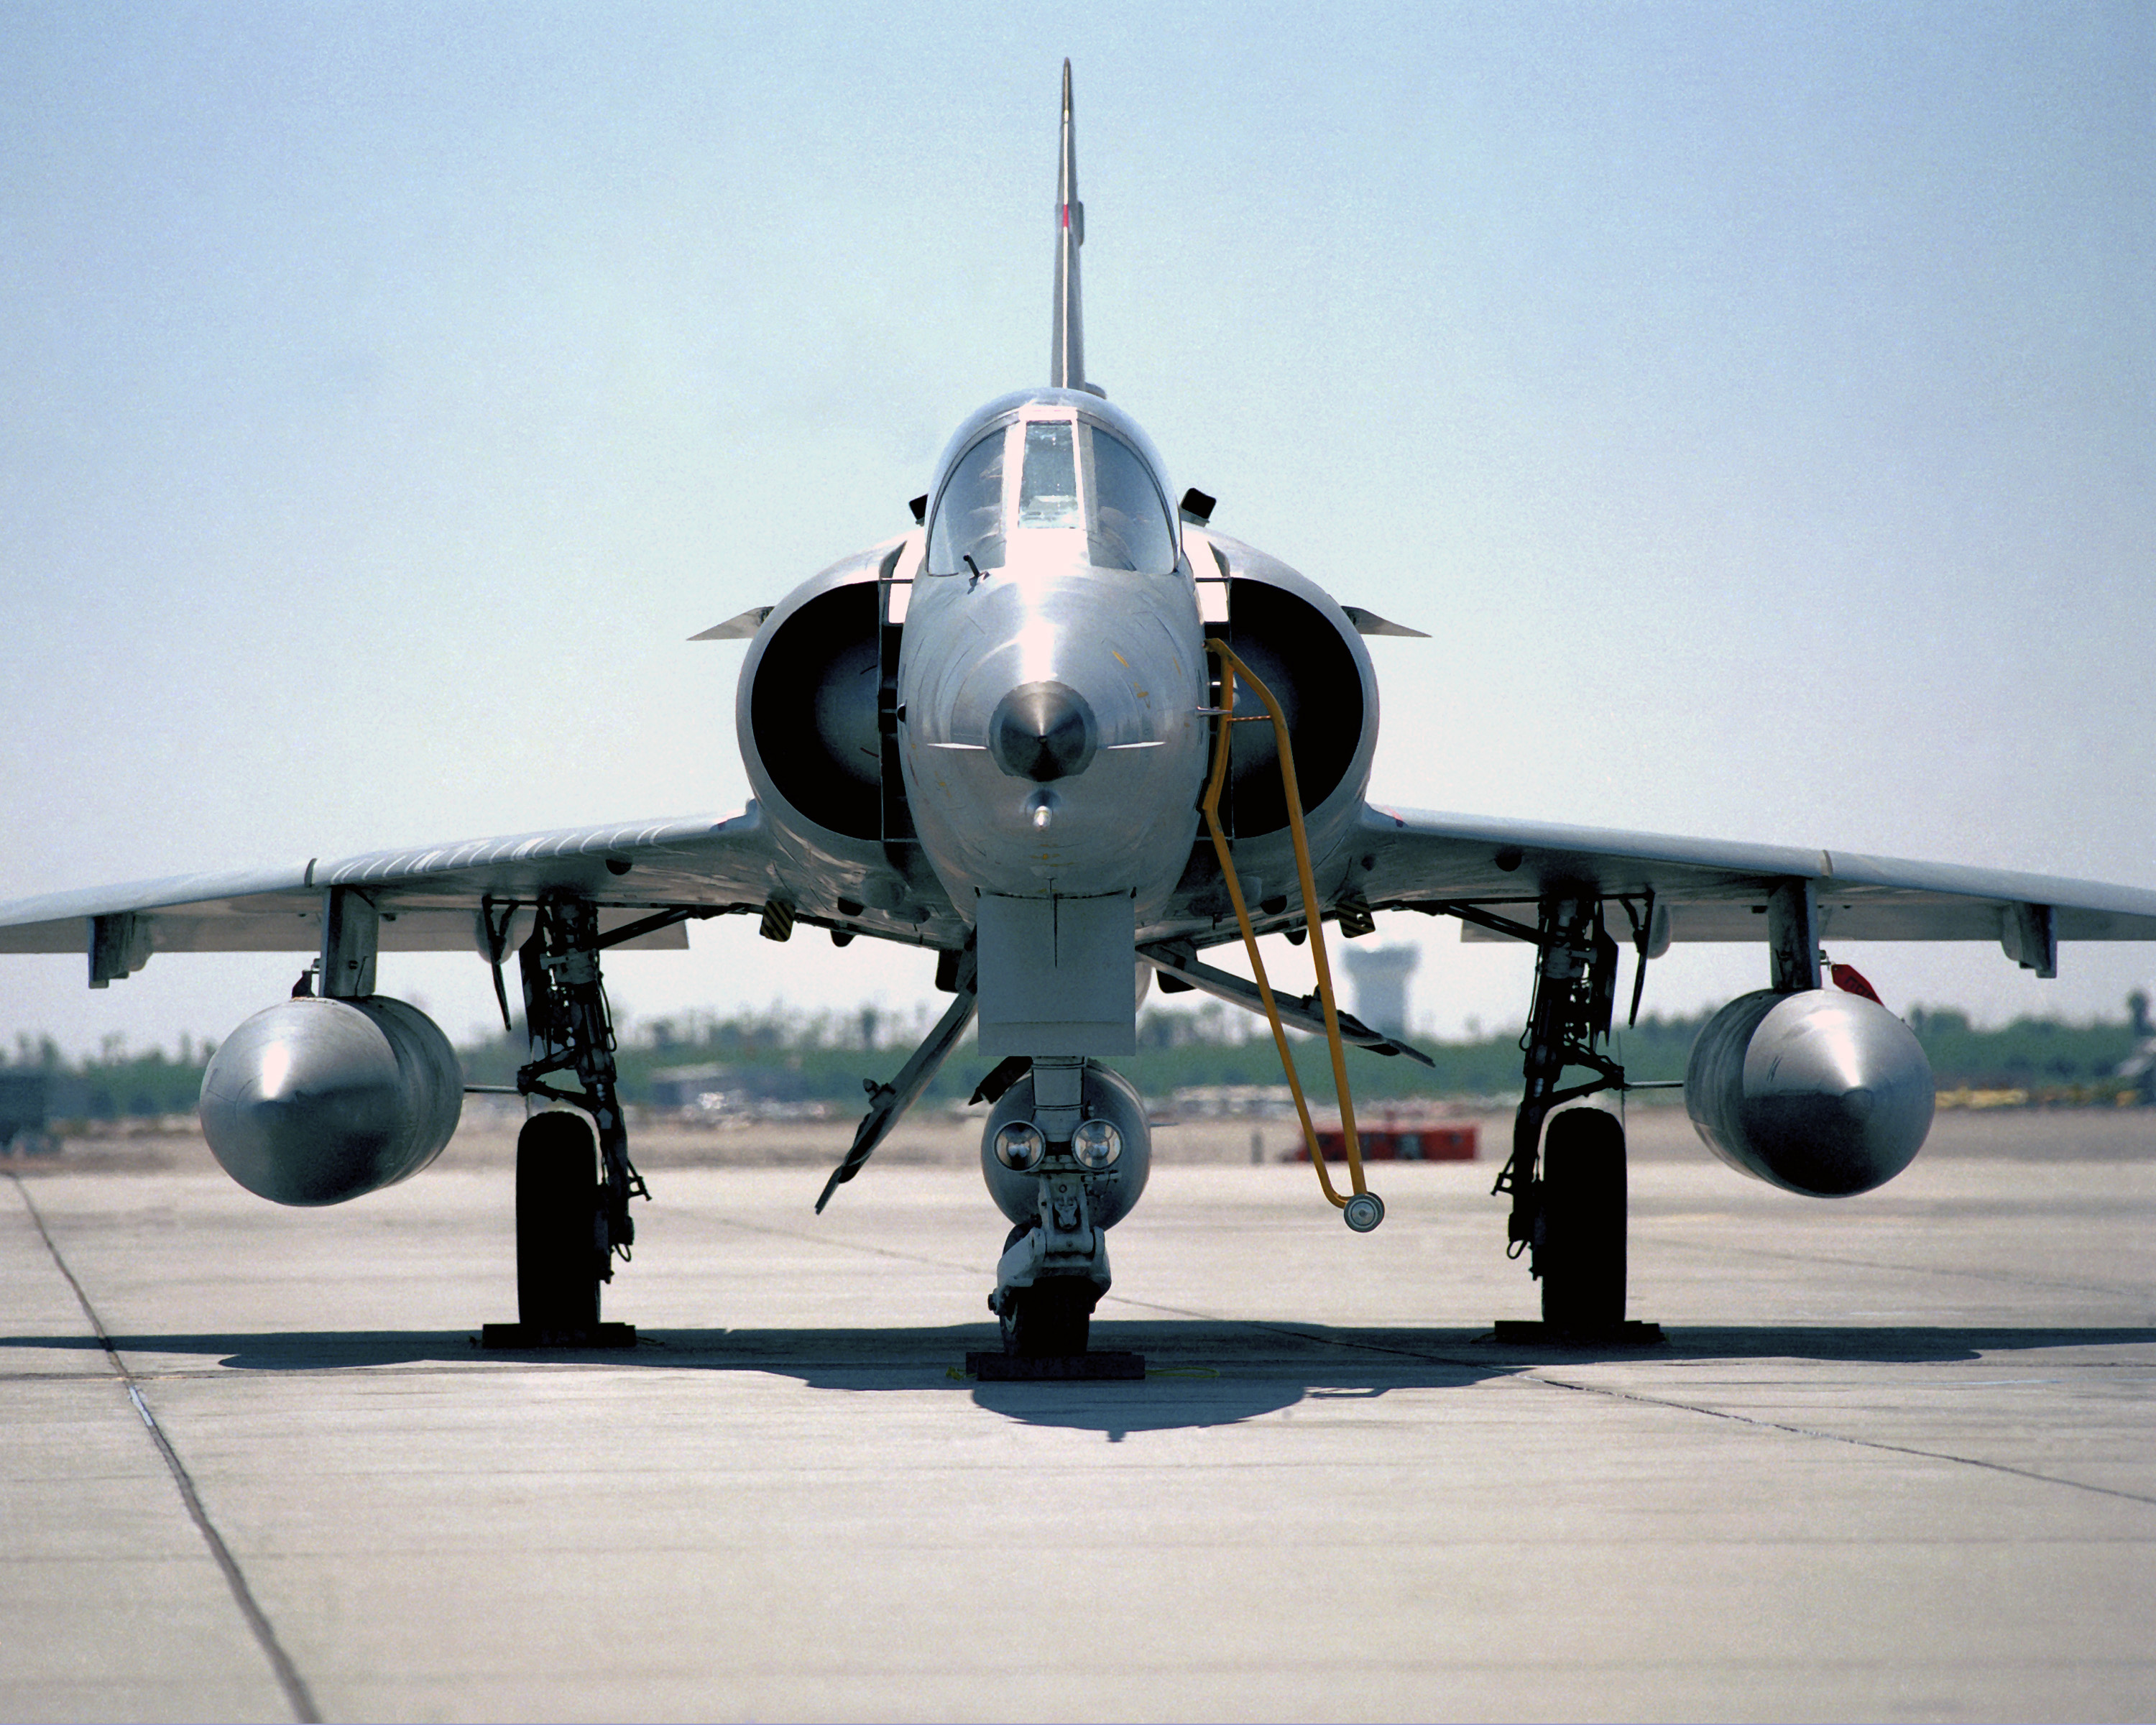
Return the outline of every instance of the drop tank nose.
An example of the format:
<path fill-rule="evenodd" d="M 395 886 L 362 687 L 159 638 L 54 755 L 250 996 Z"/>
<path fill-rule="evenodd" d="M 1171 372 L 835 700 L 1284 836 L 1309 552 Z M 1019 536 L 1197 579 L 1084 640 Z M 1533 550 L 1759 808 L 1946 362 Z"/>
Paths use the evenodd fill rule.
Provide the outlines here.
<path fill-rule="evenodd" d="M 246 1020 L 219 1046 L 204 1072 L 199 1111 L 204 1137 L 223 1168 L 249 1191 L 280 1204 L 313 1206 L 339 1203 L 395 1183 L 427 1166 L 449 1142 L 459 1120 L 463 1094 L 462 1069 L 445 1034 L 416 1008 L 386 996 L 346 999 L 297 998 L 280 1003 Z"/>
<path fill-rule="evenodd" d="M 1935 1086 L 1928 1061 L 1913 1032 L 1876 1002 L 1850 993 L 1824 989 L 1784 994 L 1766 990 L 1741 997 L 1722 1009 L 1699 1034 L 1688 1062 L 1684 1096 L 1694 1125 L 1711 1149 L 1738 1168 L 1790 1190 L 1821 1197 L 1852 1195 L 1875 1189 L 1902 1170 L 1917 1153 L 1933 1121 Z"/>
<path fill-rule="evenodd" d="M 1050 680 L 1025 684 L 1006 693 L 993 711 L 988 726 L 988 749 L 1001 770 L 1010 776 L 1045 783 L 1083 773 L 1097 750 L 1099 727 L 1091 709 L 1082 696 L 1063 682 Z"/>

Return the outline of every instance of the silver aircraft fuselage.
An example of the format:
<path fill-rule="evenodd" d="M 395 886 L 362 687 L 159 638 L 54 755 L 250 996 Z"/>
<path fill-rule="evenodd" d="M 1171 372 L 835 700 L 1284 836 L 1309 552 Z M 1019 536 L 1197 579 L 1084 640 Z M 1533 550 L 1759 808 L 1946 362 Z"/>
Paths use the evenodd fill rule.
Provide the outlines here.
<path fill-rule="evenodd" d="M 1936 1090 L 1921 1043 L 1863 982 L 1825 963 L 1823 939 L 1994 939 L 2023 968 L 2055 976 L 2061 938 L 2156 940 L 2156 893 L 2004 871 L 1375 807 L 1365 801 L 1380 716 L 1366 634 L 1411 634 L 1210 525 L 1214 501 L 1194 490 L 1181 509 L 1149 439 L 1085 380 L 1077 258 L 1084 238 L 1066 61 L 1058 179 L 1055 318 L 1049 385 L 993 400 L 959 428 L 913 509 L 915 525 L 696 638 L 748 640 L 734 709 L 753 801 L 739 816 L 581 828 L 65 893 L 0 908 L 0 952 L 85 953 L 93 988 L 122 979 L 157 951 L 316 951 L 294 992 L 226 1038 L 204 1073 L 200 1118 L 211 1149 L 244 1187 L 286 1204 L 339 1204 L 416 1173 L 449 1141 L 467 1086 L 449 1039 L 416 1008 L 376 993 L 380 952 L 479 947 L 511 1026 L 504 961 L 517 961 L 532 1049 L 514 1091 L 550 1103 L 519 1135 L 516 1237 L 520 1322 L 489 1347 L 615 1346 L 629 1327 L 599 1323 L 600 1286 L 635 1241 L 630 1200 L 646 1193 L 631 1161 L 600 954 L 627 942 L 685 945 L 688 921 L 748 911 L 780 942 L 801 924 L 932 950 L 949 1007 L 870 1104 L 815 1208 L 855 1176 L 969 1032 L 982 1076 L 982 1169 L 1008 1235 L 990 1301 L 1013 1365 L 983 1378 L 1142 1376 L 1136 1355 L 1090 1353 L 1087 1325 L 1111 1281 L 1106 1238 L 1145 1189 L 1152 1145 L 1143 1099 L 1106 1061 L 1137 1053 L 1137 1009 L 1152 976 L 1265 1014 L 1292 1076 L 1287 1027 L 1327 1038 L 1354 1195 L 1324 1192 L 1358 1232 L 1383 1218 L 1360 1172 L 1343 1045 L 1428 1058 L 1337 1010 L 1321 919 L 1353 939 L 1389 909 L 1441 914 L 1531 947 L 1535 975 L 1509 1161 L 1507 1240 L 1543 1283 L 1543 1340 L 1594 1346 L 1644 1339 L 1625 1317 L 1625 1142 L 1618 1116 L 1564 1103 L 1629 1086 L 1611 1045 L 1623 917 L 1632 931 L 1634 988 L 1673 940 L 1765 942 L 1771 986 L 1724 1006 L 1697 1038 L 1682 1086 L 1691 1121 L 1715 1153 L 1748 1174 L 1816 1197 L 1871 1190 L 1917 1153 Z M 1264 981 L 1259 936 L 1306 937 L 1323 999 L 1277 993 Z M 1197 830 L 1215 746 L 1224 793 L 1208 843 Z M 1254 972 L 1249 981 L 1200 956 L 1240 937 Z M 1204 643 L 1216 632 L 1233 653 L 1216 679 Z"/>
<path fill-rule="evenodd" d="M 963 917 L 972 922 L 978 896 L 1096 898 L 1129 894 L 1139 924 L 1158 914 L 1188 861 L 1206 766 L 1206 665 L 1196 592 L 1158 458 L 1136 424 L 1090 393 L 1047 388 L 1001 398 L 979 411 L 957 432 L 936 471 L 926 552 L 906 603 L 898 680 L 906 791 L 925 854 Z"/>

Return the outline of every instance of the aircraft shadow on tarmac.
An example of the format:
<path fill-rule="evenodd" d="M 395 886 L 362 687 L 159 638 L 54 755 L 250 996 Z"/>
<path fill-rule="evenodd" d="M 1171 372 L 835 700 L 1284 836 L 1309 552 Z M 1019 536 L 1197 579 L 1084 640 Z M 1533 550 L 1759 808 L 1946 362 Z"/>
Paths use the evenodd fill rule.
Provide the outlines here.
<path fill-rule="evenodd" d="M 497 1369 L 518 1365 L 763 1372 L 795 1378 L 810 1387 L 854 1393 L 965 1386 L 982 1409 L 1023 1423 L 1121 1434 L 1229 1425 L 1311 1400 L 1376 1398 L 1400 1389 L 1458 1388 L 1522 1370 L 1621 1362 L 1641 1364 L 1775 1359 L 1824 1363 L 1951 1364 L 1994 1354 L 2052 1348 L 2112 1348 L 2156 1344 L 2156 1327 L 1835 1327 L 1757 1326 L 1674 1327 L 1664 1345 L 1645 1348 L 1496 1346 L 1477 1328 L 1341 1327 L 1242 1322 L 1099 1320 L 1094 1345 L 1145 1354 L 1149 1374 L 1142 1382 L 970 1383 L 962 1373 L 965 1353 L 997 1346 L 988 1324 L 879 1328 L 651 1329 L 632 1350 L 481 1353 L 469 1331 L 306 1331 L 115 1336 L 113 1344 L 143 1378 L 199 1368 L 174 1363 L 192 1357 L 228 1370 L 319 1373 L 382 1368 Z M 0 1348 L 99 1352 L 95 1337 L 0 1335 Z"/>

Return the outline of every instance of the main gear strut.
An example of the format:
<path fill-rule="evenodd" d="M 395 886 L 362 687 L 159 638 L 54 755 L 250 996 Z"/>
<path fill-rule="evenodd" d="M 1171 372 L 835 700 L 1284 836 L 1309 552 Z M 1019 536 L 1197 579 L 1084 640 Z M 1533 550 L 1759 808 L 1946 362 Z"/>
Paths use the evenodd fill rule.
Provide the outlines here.
<path fill-rule="evenodd" d="M 629 1200 L 649 1196 L 648 1187 L 629 1157 L 626 1129 L 617 1092 L 615 1036 L 598 958 L 601 945 L 619 943 L 620 937 L 602 942 L 596 908 L 586 899 L 556 896 L 539 902 L 534 933 L 519 951 L 527 1029 L 536 1058 L 520 1068 L 516 1084 L 521 1093 L 570 1104 L 589 1116 L 597 1132 L 600 1161 L 600 1225 L 593 1244 L 599 1280 L 612 1280 L 613 1258 L 630 1259 L 635 1235 Z M 561 1073 L 572 1073 L 581 1088 L 567 1090 L 545 1081 Z"/>
<path fill-rule="evenodd" d="M 650 1194 L 629 1158 L 614 1056 L 616 1040 L 598 964 L 600 951 L 687 920 L 721 914 L 726 907 L 680 907 L 661 911 L 602 934 L 596 906 L 572 894 L 553 894 L 537 901 L 532 934 L 518 950 L 531 1059 L 518 1070 L 514 1093 L 571 1105 L 578 1113 L 553 1109 L 529 1117 L 518 1139 L 516 1218 L 519 1323 L 485 1325 L 481 1345 L 503 1348 L 633 1347 L 633 1326 L 599 1322 L 599 1286 L 612 1279 L 614 1259 L 629 1260 L 635 1236 L 629 1201 Z M 483 909 L 489 952 L 499 962 L 518 905 L 488 903 Z M 567 1074 L 576 1085 L 552 1081 Z"/>
<path fill-rule="evenodd" d="M 1498 1322 L 1498 1340 L 1657 1343 L 1659 1326 L 1625 1321 L 1627 1209 L 1625 1131 L 1617 1117 L 1591 1108 L 1556 1113 L 1563 1105 L 1604 1091 L 1635 1088 L 1607 1046 L 1614 1015 L 1619 947 L 1604 926 L 1603 901 L 1588 892 L 1557 890 L 1543 897 L 1532 927 L 1471 903 L 1451 902 L 1424 906 L 1433 914 L 1449 914 L 1534 944 L 1537 953 L 1534 995 L 1522 1038 L 1523 1085 L 1509 1157 L 1492 1189 L 1513 1199 L 1507 1224 L 1510 1256 L 1527 1254 L 1531 1274 L 1543 1283 L 1541 1323 Z M 1645 918 L 1620 898 L 1638 932 L 1640 962 L 1645 960 L 1652 902 Z M 1568 1068 L 1583 1069 L 1594 1076 L 1567 1086 L 1561 1081 Z"/>

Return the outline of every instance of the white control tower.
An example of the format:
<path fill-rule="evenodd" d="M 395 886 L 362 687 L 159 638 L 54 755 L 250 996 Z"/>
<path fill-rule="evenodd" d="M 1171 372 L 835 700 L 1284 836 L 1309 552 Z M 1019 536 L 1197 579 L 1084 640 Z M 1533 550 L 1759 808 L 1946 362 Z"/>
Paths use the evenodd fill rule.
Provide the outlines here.
<path fill-rule="evenodd" d="M 1340 949 L 1353 983 L 1355 1015 L 1373 1028 L 1390 1035 L 1405 1035 L 1409 1032 L 1409 981 L 1419 963 L 1419 948 L 1405 943 L 1367 948 L 1357 944 L 1344 944 Z"/>

